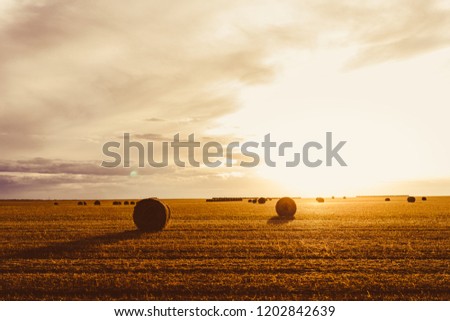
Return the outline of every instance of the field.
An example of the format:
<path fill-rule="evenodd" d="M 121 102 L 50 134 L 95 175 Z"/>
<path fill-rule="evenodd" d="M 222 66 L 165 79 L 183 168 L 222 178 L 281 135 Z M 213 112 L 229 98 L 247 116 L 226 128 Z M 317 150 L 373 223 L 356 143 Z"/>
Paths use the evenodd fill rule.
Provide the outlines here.
<path fill-rule="evenodd" d="M 77 201 L 62 201 L 56 206 L 51 201 L 0 201 L 0 299 L 5 300 L 449 300 L 450 198 L 436 197 L 410 204 L 402 197 L 386 202 L 381 198 L 326 199 L 324 204 L 311 199 L 296 199 L 298 208 L 295 221 L 276 220 L 275 199 L 262 205 L 244 202 L 218 202 L 208 203 L 203 200 L 164 200 L 172 208 L 172 218 L 167 229 L 160 233 L 144 234 L 137 232 L 131 219 L 133 206 L 113 206 L 111 200 L 102 201 L 102 206 L 94 206 L 90 200 L 87 206 L 77 206 Z"/>

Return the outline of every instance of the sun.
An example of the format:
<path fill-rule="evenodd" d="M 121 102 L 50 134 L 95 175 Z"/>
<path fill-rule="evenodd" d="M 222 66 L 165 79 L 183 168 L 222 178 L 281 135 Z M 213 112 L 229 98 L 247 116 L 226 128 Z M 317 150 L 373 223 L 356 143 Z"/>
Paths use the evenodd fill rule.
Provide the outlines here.
<path fill-rule="evenodd" d="M 360 181 L 356 178 L 349 175 L 347 169 L 339 170 L 332 168 L 298 168 L 276 167 L 273 168 L 265 166 L 260 166 L 255 170 L 258 176 L 272 182 L 279 187 L 280 192 L 289 195 L 305 197 L 330 196 L 338 196 L 359 195 L 362 189 Z"/>

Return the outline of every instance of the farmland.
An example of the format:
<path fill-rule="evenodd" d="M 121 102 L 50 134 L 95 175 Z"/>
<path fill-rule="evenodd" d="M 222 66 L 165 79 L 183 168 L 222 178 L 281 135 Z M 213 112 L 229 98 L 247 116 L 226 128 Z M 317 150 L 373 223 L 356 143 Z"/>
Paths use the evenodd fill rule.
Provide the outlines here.
<path fill-rule="evenodd" d="M 90 200 L 87 206 L 77 206 L 77 201 L 60 201 L 56 207 L 52 201 L 0 201 L 0 299 L 5 300 L 449 300 L 450 234 L 450 198 L 430 197 L 425 202 L 407 203 L 405 198 L 392 198 L 392 202 L 384 202 L 384 198 L 366 198 L 326 199 L 323 204 L 311 199 L 297 199 L 297 213 L 294 221 L 284 221 L 276 218 L 275 208 L 276 199 L 263 204 L 243 202 L 206 202 L 202 200 L 164 200 L 172 209 L 171 221 L 163 232 L 145 234 L 137 232 L 132 220 L 133 206 L 113 206 L 111 200 L 103 200 L 101 206 L 94 206 Z"/>

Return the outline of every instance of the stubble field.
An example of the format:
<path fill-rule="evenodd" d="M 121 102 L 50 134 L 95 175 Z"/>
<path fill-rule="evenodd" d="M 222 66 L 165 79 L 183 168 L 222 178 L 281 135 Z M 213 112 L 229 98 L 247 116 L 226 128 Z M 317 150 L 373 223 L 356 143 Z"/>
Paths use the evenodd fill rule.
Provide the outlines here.
<path fill-rule="evenodd" d="M 172 217 L 168 228 L 161 233 L 143 234 L 136 231 L 132 219 L 133 206 L 113 206 L 110 200 L 102 201 L 102 206 L 94 206 L 90 200 L 87 206 L 77 206 L 77 201 L 62 201 L 56 206 L 51 201 L 0 201 L 0 299 L 5 300 L 449 300 L 450 198 L 430 197 L 425 202 L 407 203 L 405 198 L 392 198 L 392 202 L 384 202 L 384 198 L 370 198 L 328 199 L 322 204 L 310 199 L 296 199 L 298 208 L 295 221 L 276 220 L 275 199 L 262 205 L 244 202 L 226 202 L 208 203 L 203 200 L 164 200 L 172 208 Z"/>

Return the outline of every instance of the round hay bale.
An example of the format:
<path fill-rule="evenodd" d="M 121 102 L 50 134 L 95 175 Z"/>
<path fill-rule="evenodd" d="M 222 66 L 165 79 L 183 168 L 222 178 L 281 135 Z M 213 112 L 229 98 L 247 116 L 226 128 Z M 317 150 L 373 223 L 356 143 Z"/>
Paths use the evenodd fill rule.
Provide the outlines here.
<path fill-rule="evenodd" d="M 124 205 L 129 205 L 129 203 L 130 202 L 126 201 L 125 200 Z"/>
<path fill-rule="evenodd" d="M 407 198 L 407 202 L 412 203 L 414 203 L 416 200 L 416 198 L 412 196 L 410 196 Z"/>
<path fill-rule="evenodd" d="M 324 198 L 320 197 L 318 197 L 317 196 L 316 201 L 320 203 L 324 203 L 325 199 L 324 201 Z"/>
<path fill-rule="evenodd" d="M 131 200 L 130 205 L 135 205 L 135 203 L 136 202 L 132 201 Z"/>
<path fill-rule="evenodd" d="M 253 203 L 255 204 L 257 201 L 257 199 L 253 199 L 252 202 Z"/>
<path fill-rule="evenodd" d="M 422 201 L 427 201 L 427 197 L 422 197 Z"/>
<path fill-rule="evenodd" d="M 280 217 L 288 218 L 292 218 L 295 215 L 297 208 L 295 201 L 292 198 L 288 197 L 283 197 L 277 201 L 275 208 L 277 213 Z"/>
<path fill-rule="evenodd" d="M 253 201 L 250 199 L 247 201 L 250 203 Z"/>
<path fill-rule="evenodd" d="M 76 204 L 80 206 L 83 205 L 83 202 L 80 201 Z"/>
<path fill-rule="evenodd" d="M 87 204 L 84 200 L 83 205 L 85 205 L 86 207 Z"/>
<path fill-rule="evenodd" d="M 346 199 L 346 196 L 344 196 L 343 199 Z"/>
<path fill-rule="evenodd" d="M 94 205 L 98 206 L 102 204 L 101 203 L 99 200 L 96 200 L 94 203 Z"/>
<path fill-rule="evenodd" d="M 58 202 L 54 202 L 55 207 L 57 205 L 59 205 Z"/>
<path fill-rule="evenodd" d="M 387 202 L 392 200 L 389 198 L 385 198 L 386 203 Z"/>
<path fill-rule="evenodd" d="M 134 208 L 133 216 L 133 220 L 138 229 L 144 232 L 155 232 L 163 230 L 169 222 L 171 215 L 171 210 L 167 205 L 160 201 L 155 199 L 150 198 L 139 201 Z"/>
<path fill-rule="evenodd" d="M 332 199 L 335 199 L 335 196 L 332 196 Z"/>
<path fill-rule="evenodd" d="M 262 197 L 261 196 L 258 200 L 258 204 L 265 204 L 266 202 L 266 198 Z"/>

